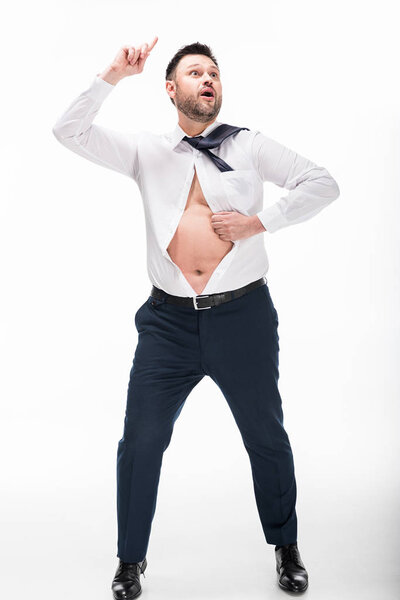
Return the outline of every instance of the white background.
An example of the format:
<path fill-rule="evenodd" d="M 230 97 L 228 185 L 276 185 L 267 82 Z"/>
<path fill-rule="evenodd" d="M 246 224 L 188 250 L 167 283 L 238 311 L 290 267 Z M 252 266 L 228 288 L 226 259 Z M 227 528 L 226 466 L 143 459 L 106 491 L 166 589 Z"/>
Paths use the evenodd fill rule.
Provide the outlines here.
<path fill-rule="evenodd" d="M 298 546 L 310 577 L 308 596 L 316 599 L 359 598 L 396 599 L 399 582 L 399 479 L 398 466 L 399 380 L 395 370 L 399 351 L 399 141 L 398 32 L 394 1 L 275 1 L 217 2 L 60 0 L 56 2 L 19 2 L 3 10 L 1 33 L 1 276 L 2 456 L 1 527 L 2 597 L 111 599 L 111 581 L 116 568 L 116 451 L 122 432 L 129 372 L 138 337 L 132 317 L 151 291 L 146 269 L 144 214 L 136 183 L 64 149 L 51 133 L 57 118 L 111 61 L 121 46 L 159 39 L 141 75 L 123 80 L 105 101 L 96 122 L 115 129 L 165 132 L 174 129 L 178 116 L 165 91 L 165 68 L 180 46 L 197 41 L 210 45 L 220 64 L 224 98 L 219 120 L 259 130 L 328 169 L 340 186 L 341 196 L 312 220 L 264 236 L 271 267 L 266 277 L 280 321 L 280 387 L 287 431 L 292 444 L 297 480 Z M 142 594 L 150 599 L 254 599 L 283 597 L 276 580 L 274 546 L 266 544 L 256 508 L 248 457 L 225 399 L 207 376 L 190 394 L 165 454 Z M 265 183 L 265 207 L 287 193 L 284 189 Z"/>

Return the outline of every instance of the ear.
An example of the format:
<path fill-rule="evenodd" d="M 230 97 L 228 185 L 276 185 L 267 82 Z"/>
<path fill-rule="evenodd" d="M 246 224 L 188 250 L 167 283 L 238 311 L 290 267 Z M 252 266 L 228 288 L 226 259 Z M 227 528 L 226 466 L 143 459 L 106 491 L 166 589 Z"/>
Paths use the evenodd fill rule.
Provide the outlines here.
<path fill-rule="evenodd" d="M 166 83 L 166 90 L 170 98 L 174 98 L 175 96 L 175 82 L 172 80 L 167 80 Z"/>

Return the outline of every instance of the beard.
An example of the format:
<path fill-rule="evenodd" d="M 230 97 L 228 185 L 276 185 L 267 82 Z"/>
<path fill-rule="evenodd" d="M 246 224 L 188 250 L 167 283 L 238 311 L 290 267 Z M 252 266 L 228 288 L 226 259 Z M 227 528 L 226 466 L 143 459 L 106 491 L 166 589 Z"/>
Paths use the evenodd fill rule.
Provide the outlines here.
<path fill-rule="evenodd" d="M 175 106 L 179 110 L 187 117 L 195 121 L 205 123 L 215 118 L 219 113 L 222 102 L 222 97 L 214 96 L 214 101 L 212 102 L 203 101 L 200 97 L 196 98 L 193 96 L 185 96 L 180 92 L 178 84 L 176 85 Z"/>

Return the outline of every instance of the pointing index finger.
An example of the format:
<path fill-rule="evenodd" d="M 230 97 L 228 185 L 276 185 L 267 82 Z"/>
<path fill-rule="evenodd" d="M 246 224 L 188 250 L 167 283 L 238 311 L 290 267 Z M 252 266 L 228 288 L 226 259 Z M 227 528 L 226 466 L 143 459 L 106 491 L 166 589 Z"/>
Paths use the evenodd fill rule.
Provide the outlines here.
<path fill-rule="evenodd" d="M 158 38 L 156 35 L 153 40 L 149 46 L 148 47 L 147 52 L 150 52 L 153 48 L 158 40 Z"/>

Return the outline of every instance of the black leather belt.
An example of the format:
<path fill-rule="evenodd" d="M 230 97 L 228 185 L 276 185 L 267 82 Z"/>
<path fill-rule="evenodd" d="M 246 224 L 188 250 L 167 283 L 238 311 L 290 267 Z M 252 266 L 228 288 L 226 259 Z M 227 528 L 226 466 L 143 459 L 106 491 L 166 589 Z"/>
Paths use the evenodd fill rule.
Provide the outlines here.
<path fill-rule="evenodd" d="M 173 295 L 169 294 L 153 285 L 150 296 L 156 299 L 164 300 L 168 303 L 184 306 L 189 306 L 193 307 L 197 310 L 202 309 L 211 308 L 240 297 L 254 289 L 266 283 L 267 279 L 263 277 L 242 287 L 234 290 L 206 295 L 201 295 L 185 297 Z"/>

